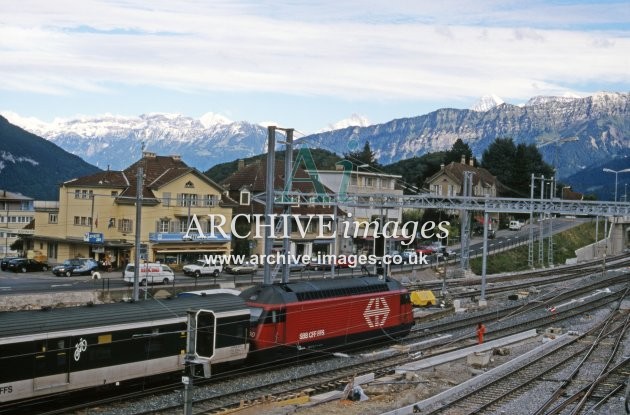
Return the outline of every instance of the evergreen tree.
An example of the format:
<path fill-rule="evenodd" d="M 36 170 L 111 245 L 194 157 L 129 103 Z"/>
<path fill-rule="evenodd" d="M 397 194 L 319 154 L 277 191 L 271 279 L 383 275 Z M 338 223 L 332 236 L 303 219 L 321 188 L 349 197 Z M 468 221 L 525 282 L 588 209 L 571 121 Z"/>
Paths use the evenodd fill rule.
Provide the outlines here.
<path fill-rule="evenodd" d="M 463 155 L 468 160 L 473 157 L 472 151 L 469 145 L 465 143 L 460 139 L 457 139 L 450 150 L 446 152 L 444 164 L 449 164 L 453 162 L 459 163 Z"/>
<path fill-rule="evenodd" d="M 366 141 L 362 150 L 351 152 L 344 154 L 345 158 L 349 160 L 353 163 L 359 165 L 366 164 L 373 167 L 380 167 L 380 166 L 375 156 L 375 154 L 371 149 L 368 141 Z"/>
<path fill-rule="evenodd" d="M 497 178 L 508 190 L 511 196 L 524 197 L 529 197 L 530 191 L 531 174 L 538 176 L 543 175 L 550 178 L 553 174 L 553 168 L 544 162 L 541 154 L 534 144 L 523 144 L 515 145 L 512 138 L 497 138 L 484 152 L 482 158 L 482 166 Z"/>

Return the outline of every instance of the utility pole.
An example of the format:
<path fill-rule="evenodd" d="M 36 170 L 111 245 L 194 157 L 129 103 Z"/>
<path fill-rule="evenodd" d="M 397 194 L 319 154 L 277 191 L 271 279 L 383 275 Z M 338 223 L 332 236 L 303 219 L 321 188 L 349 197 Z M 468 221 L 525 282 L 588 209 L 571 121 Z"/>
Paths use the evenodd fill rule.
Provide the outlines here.
<path fill-rule="evenodd" d="M 141 229 L 141 214 L 143 195 L 142 197 L 143 177 L 143 169 L 142 165 L 139 165 L 137 170 L 136 191 L 136 215 L 135 238 L 135 261 L 134 274 L 133 297 L 133 301 L 139 301 L 139 275 L 141 262 L 140 257 Z"/>
<path fill-rule="evenodd" d="M 538 258 L 541 268 L 544 264 L 544 229 L 543 224 L 544 214 L 542 211 L 539 215 L 539 249 Z M 540 195 L 541 205 L 544 198 L 544 187 L 545 180 L 544 175 L 541 175 L 541 190 Z"/>
<path fill-rule="evenodd" d="M 548 249 L 548 264 L 551 268 L 554 265 L 553 260 L 553 219 L 551 211 L 549 214 L 549 226 Z M 553 200 L 555 193 L 555 177 L 552 177 L 550 183 L 550 200 Z"/>
<path fill-rule="evenodd" d="M 484 222 L 483 243 L 482 266 L 481 293 L 480 295 L 479 306 L 486 306 L 487 304 L 485 299 L 486 283 L 486 271 L 487 263 L 488 245 L 487 247 L 488 228 L 489 216 L 487 211 L 484 211 Z"/>
<path fill-rule="evenodd" d="M 533 213 L 533 202 L 534 196 L 535 178 L 533 173 L 531 174 L 530 193 L 530 197 L 532 210 L 530 211 L 529 230 L 528 256 L 528 267 L 533 270 L 534 267 L 534 249 L 533 245 L 534 241 Z"/>
<path fill-rule="evenodd" d="M 282 283 L 289 283 L 290 267 L 289 261 L 291 244 L 290 238 L 292 230 L 291 215 L 291 204 L 285 204 L 283 209 L 285 214 L 284 218 L 286 219 L 284 226 L 286 227 L 284 232 L 285 236 L 283 240 L 284 260 L 282 278 Z M 286 129 L 286 142 L 284 167 L 285 185 L 285 191 L 291 191 L 292 186 L 293 162 L 292 164 L 293 150 L 293 129 Z M 284 197 L 289 197 L 285 195 Z"/>
<path fill-rule="evenodd" d="M 461 251 L 460 266 L 463 271 L 469 268 L 469 256 L 470 234 L 470 212 L 467 210 L 461 210 L 460 214 L 461 226 Z M 472 177 L 475 172 L 469 171 L 464 171 L 464 178 L 462 195 L 467 198 L 471 196 L 472 192 Z"/>
<path fill-rule="evenodd" d="M 265 220 L 265 231 L 264 235 L 265 239 L 264 252 L 265 257 L 264 266 L 263 284 L 268 285 L 272 285 L 271 267 L 268 260 L 271 256 L 273 241 L 272 229 L 274 228 L 273 218 L 274 198 L 275 197 L 274 190 L 275 160 L 275 140 L 276 126 L 268 126 L 268 136 L 266 168 Z"/>

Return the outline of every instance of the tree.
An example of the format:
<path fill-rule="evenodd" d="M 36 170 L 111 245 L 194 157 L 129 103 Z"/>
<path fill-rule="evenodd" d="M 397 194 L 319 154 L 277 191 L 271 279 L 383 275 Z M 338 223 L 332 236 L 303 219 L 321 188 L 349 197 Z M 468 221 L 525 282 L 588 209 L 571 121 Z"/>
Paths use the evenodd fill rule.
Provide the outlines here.
<path fill-rule="evenodd" d="M 508 190 L 511 196 L 525 197 L 529 197 L 530 193 L 531 174 L 538 176 L 543 175 L 550 178 L 553 174 L 553 168 L 544 162 L 541 154 L 534 144 L 522 144 L 515 145 L 512 138 L 498 138 L 483 152 L 482 159 L 482 166 L 497 178 Z"/>
<path fill-rule="evenodd" d="M 366 164 L 373 167 L 381 167 L 376 159 L 375 154 L 371 149 L 368 141 L 366 141 L 364 145 L 363 149 L 355 152 L 351 152 L 344 154 L 345 158 L 349 160 L 354 164 L 361 165 Z"/>
<path fill-rule="evenodd" d="M 464 155 L 467 160 L 473 157 L 472 151 L 469 145 L 465 143 L 460 139 L 457 139 L 450 150 L 446 152 L 444 164 L 448 164 L 452 162 L 459 163 Z"/>

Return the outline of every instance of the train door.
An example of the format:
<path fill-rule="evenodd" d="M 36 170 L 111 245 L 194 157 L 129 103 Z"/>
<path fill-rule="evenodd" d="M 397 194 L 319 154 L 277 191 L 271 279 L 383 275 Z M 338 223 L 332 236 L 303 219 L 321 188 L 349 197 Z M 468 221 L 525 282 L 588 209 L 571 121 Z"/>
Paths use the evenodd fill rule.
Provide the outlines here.
<path fill-rule="evenodd" d="M 69 338 L 59 338 L 55 339 L 40 340 L 35 342 L 34 377 L 34 381 L 33 386 L 34 390 L 39 390 L 67 384 L 69 381 L 70 372 L 69 353 Z"/>
<path fill-rule="evenodd" d="M 276 345 L 285 344 L 286 342 L 286 312 L 284 308 L 267 311 L 266 323 L 272 323 L 274 332 L 274 340 L 273 340 Z"/>

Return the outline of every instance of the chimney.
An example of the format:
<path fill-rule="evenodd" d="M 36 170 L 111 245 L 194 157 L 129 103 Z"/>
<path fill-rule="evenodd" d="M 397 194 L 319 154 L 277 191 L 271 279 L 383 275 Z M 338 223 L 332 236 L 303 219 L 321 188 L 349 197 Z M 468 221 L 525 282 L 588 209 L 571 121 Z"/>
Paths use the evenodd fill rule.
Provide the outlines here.
<path fill-rule="evenodd" d="M 171 155 L 171 158 L 175 161 L 181 161 L 181 155 Z"/>
<path fill-rule="evenodd" d="M 474 167 L 474 159 L 472 156 L 469 160 L 469 165 L 473 167 Z"/>
<path fill-rule="evenodd" d="M 444 170 L 445 165 L 446 164 L 442 163 L 440 165 L 440 170 Z"/>
<path fill-rule="evenodd" d="M 237 163 L 238 170 L 243 169 L 245 166 L 244 160 L 242 159 L 238 159 L 238 165 Z"/>
<path fill-rule="evenodd" d="M 467 156 L 463 155 L 462 154 L 460 163 L 462 164 L 466 164 L 466 157 Z"/>
<path fill-rule="evenodd" d="M 145 158 L 156 158 L 156 153 L 147 151 L 143 151 L 142 155 L 144 159 Z"/>

